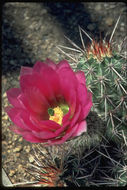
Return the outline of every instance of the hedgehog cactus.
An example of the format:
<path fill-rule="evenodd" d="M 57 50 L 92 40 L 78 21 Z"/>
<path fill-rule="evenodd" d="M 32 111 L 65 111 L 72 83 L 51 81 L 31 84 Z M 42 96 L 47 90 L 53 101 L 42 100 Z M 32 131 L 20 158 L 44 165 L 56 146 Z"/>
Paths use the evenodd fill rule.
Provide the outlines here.
<path fill-rule="evenodd" d="M 100 116 L 104 118 L 107 124 L 107 134 L 111 136 L 111 133 L 116 136 L 115 140 L 120 138 L 121 130 L 123 130 L 125 134 L 126 137 L 127 133 L 127 125 L 126 121 L 127 107 L 127 96 L 126 85 L 127 87 L 126 76 L 125 67 L 126 67 L 125 63 L 125 59 L 111 50 L 111 45 L 108 41 L 108 43 L 104 42 L 98 43 L 94 41 L 93 40 L 91 45 L 87 50 L 87 57 L 81 57 L 77 66 L 77 69 L 82 70 L 85 72 L 87 79 L 87 84 L 89 88 L 93 94 L 94 109 L 98 112 Z"/>
<path fill-rule="evenodd" d="M 114 33 L 119 21 L 120 17 L 119 17 L 113 31 L 109 41 L 104 40 L 100 40 L 100 42 L 93 40 L 84 30 L 79 27 L 79 29 L 81 40 L 83 47 L 84 51 L 73 42 L 69 39 L 68 39 L 76 49 L 74 49 L 62 46 L 61 47 L 75 51 L 78 55 L 76 57 L 65 53 L 62 49 L 58 48 L 59 49 L 75 62 L 75 65 L 73 62 L 72 66 L 77 65 L 73 68 L 76 70 L 80 70 L 84 71 L 86 77 L 88 89 L 92 92 L 93 96 L 93 101 L 94 105 L 93 108 L 98 114 L 102 118 L 103 118 L 106 123 L 107 127 L 107 131 L 106 133 L 108 137 L 115 140 L 119 142 L 123 141 L 123 133 L 125 138 L 127 137 L 127 83 L 126 79 L 127 75 L 127 65 L 126 58 L 121 54 L 122 46 L 125 40 L 122 42 L 120 48 L 118 45 L 117 51 L 113 46 L 112 40 Z M 91 42 L 86 49 L 83 39 L 81 31 L 87 35 Z"/>
<path fill-rule="evenodd" d="M 109 151 L 106 145 L 101 142 L 99 146 L 104 148 L 107 155 L 98 151 L 97 158 L 103 155 L 107 158 L 107 165 L 99 169 L 99 168 L 94 167 L 93 171 L 92 176 L 87 173 L 86 178 L 80 177 L 78 181 L 81 187 L 82 182 L 86 186 L 94 185 L 98 186 L 102 185 L 115 186 L 123 186 L 127 185 L 127 63 L 126 54 L 123 54 L 122 52 L 127 36 L 120 44 L 115 47 L 112 41 L 113 37 L 119 21 L 120 19 L 120 15 L 109 40 L 100 40 L 100 42 L 92 39 L 84 30 L 79 27 L 79 31 L 83 49 L 77 46 L 76 44 L 66 37 L 68 40 L 75 48 L 66 47 L 61 45 L 57 47 L 60 51 L 74 61 L 70 64 L 75 71 L 81 70 L 85 73 L 87 85 L 88 89 L 92 92 L 93 100 L 93 106 L 92 111 L 95 111 L 106 124 L 106 132 L 103 137 L 109 141 L 111 141 L 119 146 L 117 148 L 111 145 L 110 149 L 112 150 L 110 154 L 107 152 Z M 86 47 L 83 40 L 82 31 L 90 39 L 91 43 Z M 104 180 L 102 180 L 103 176 L 102 174 L 101 178 L 96 179 L 93 177 L 101 175 L 102 171 L 103 171 L 106 167 Z M 83 161 L 83 166 L 79 167 L 83 169 L 85 167 L 85 171 L 87 171 L 87 165 L 85 166 L 85 161 Z M 112 151 L 116 151 L 115 154 L 119 155 L 115 157 Z M 108 175 L 107 173 L 107 169 L 111 171 Z M 70 50 L 66 53 L 63 49 Z M 109 166 L 108 164 L 110 159 L 111 165 Z M 78 159 L 78 164 L 82 159 L 81 157 L 79 162 Z M 95 158 L 95 162 L 98 163 L 98 162 Z"/>

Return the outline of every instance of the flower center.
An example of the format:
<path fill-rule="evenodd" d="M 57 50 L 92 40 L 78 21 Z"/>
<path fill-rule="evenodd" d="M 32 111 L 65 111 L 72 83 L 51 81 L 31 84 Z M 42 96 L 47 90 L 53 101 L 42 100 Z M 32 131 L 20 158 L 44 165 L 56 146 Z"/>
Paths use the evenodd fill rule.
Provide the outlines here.
<path fill-rule="evenodd" d="M 54 108 L 49 108 L 48 111 L 49 116 L 49 120 L 51 120 L 59 124 L 60 126 L 62 124 L 62 120 L 64 115 L 69 111 L 69 109 L 68 105 L 62 104 Z"/>

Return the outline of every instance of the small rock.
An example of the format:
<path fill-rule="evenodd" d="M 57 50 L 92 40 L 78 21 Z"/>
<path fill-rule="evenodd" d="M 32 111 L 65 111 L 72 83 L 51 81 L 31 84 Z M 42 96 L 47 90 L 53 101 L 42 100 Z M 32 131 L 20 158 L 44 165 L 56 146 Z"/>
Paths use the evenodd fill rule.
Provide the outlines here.
<path fill-rule="evenodd" d="M 25 150 L 28 154 L 30 151 L 30 146 L 27 146 L 25 149 Z"/>
<path fill-rule="evenodd" d="M 13 151 L 14 152 L 20 152 L 22 150 L 22 146 L 20 146 L 16 147 Z"/>
<path fill-rule="evenodd" d="M 18 141 L 21 142 L 23 140 L 22 136 L 21 139 L 20 137 Z"/>
<path fill-rule="evenodd" d="M 24 178 L 26 176 L 28 175 L 25 173 L 23 173 Z"/>
<path fill-rule="evenodd" d="M 109 5 L 110 4 L 105 3 L 103 4 L 106 9 Z"/>
<path fill-rule="evenodd" d="M 12 145 L 9 145 L 8 148 L 11 149 L 12 149 Z"/>
<path fill-rule="evenodd" d="M 4 115 L 3 118 L 3 120 L 8 120 L 8 115 Z"/>
<path fill-rule="evenodd" d="M 7 142 L 6 141 L 2 141 L 2 145 L 7 145 Z M 2 136 L 3 136 L 3 135 L 2 134 Z"/>
<path fill-rule="evenodd" d="M 2 134 L 2 142 L 3 140 L 6 145 L 8 143 L 4 140 L 6 140 L 6 135 L 4 134 Z"/>
<path fill-rule="evenodd" d="M 34 160 L 33 156 L 30 156 L 29 158 L 29 162 L 32 163 L 34 162 Z"/>
<path fill-rule="evenodd" d="M 20 153 L 16 153 L 16 157 L 17 159 L 20 155 Z"/>
<path fill-rule="evenodd" d="M 12 141 L 8 141 L 8 145 L 12 144 Z"/>
<path fill-rule="evenodd" d="M 2 84 L 4 84 L 4 86 L 7 82 L 7 79 L 5 78 L 3 79 L 2 80 Z"/>
<path fill-rule="evenodd" d="M 121 27 L 120 30 L 122 32 L 124 32 L 125 28 L 124 30 L 124 27 Z"/>
<path fill-rule="evenodd" d="M 22 165 L 20 163 L 18 166 L 18 170 L 22 170 Z"/>
<path fill-rule="evenodd" d="M 112 26 L 113 24 L 113 19 L 110 17 L 106 18 L 106 19 L 105 23 L 109 26 Z"/>
<path fill-rule="evenodd" d="M 3 95 L 3 99 L 4 98 L 7 96 L 6 91 Z"/>
<path fill-rule="evenodd" d="M 27 20 L 31 17 L 26 16 L 25 19 Z"/>
<path fill-rule="evenodd" d="M 45 9 L 43 9 L 42 13 L 45 14 L 47 13 L 47 10 Z"/>
<path fill-rule="evenodd" d="M 16 141 L 18 139 L 17 135 L 13 137 L 13 140 Z"/>
<path fill-rule="evenodd" d="M 11 177 L 14 176 L 15 172 L 14 170 L 10 170 L 9 176 Z"/>
<path fill-rule="evenodd" d="M 122 21 L 121 26 L 125 26 L 125 23 L 123 22 Z"/>
<path fill-rule="evenodd" d="M 101 10 L 101 6 L 100 3 L 97 3 L 96 7 L 95 5 L 95 9 L 96 11 L 100 11 Z"/>

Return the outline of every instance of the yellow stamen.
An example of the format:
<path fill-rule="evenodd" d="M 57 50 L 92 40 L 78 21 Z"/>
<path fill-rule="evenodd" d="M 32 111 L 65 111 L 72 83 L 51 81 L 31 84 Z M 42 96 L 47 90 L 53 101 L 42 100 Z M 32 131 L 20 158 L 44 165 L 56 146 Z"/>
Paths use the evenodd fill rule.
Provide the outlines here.
<path fill-rule="evenodd" d="M 58 106 L 54 108 L 53 107 L 54 113 L 53 117 L 52 115 L 50 115 L 49 120 L 51 120 L 61 125 L 62 124 L 62 120 L 64 115 L 62 109 Z"/>

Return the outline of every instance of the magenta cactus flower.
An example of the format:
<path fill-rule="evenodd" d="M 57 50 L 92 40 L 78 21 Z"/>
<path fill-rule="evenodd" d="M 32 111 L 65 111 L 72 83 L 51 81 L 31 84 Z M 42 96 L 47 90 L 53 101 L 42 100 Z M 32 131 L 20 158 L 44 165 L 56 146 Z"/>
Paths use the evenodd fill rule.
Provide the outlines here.
<path fill-rule="evenodd" d="M 91 93 L 87 91 L 85 76 L 82 71 L 74 72 L 66 60 L 61 61 L 57 64 L 56 64 L 48 58 L 45 62 L 36 62 L 33 68 L 27 67 L 22 67 L 20 75 L 20 88 L 12 88 L 7 91 L 8 100 L 12 106 L 7 107 L 6 111 L 8 115 L 14 124 L 9 128 L 16 133 L 22 135 L 25 140 L 36 143 L 43 143 L 47 145 L 51 145 L 64 143 L 67 140 L 79 135 L 87 130 L 86 118 L 92 106 L 92 97 Z"/>

